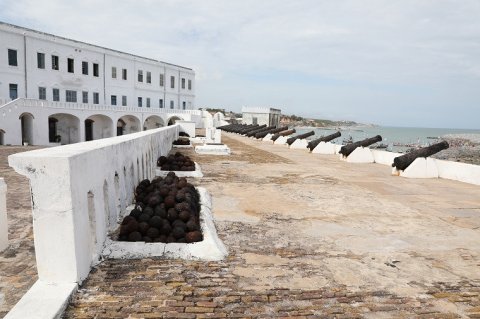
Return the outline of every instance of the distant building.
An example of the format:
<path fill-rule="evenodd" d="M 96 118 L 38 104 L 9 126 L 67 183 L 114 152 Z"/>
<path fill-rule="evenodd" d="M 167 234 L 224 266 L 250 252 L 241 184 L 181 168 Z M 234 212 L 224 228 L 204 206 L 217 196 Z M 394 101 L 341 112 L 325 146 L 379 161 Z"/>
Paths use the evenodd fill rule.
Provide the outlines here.
<path fill-rule="evenodd" d="M 244 124 L 254 124 L 272 126 L 278 126 L 280 121 L 281 111 L 280 109 L 265 107 L 242 107 L 242 115 Z"/>
<path fill-rule="evenodd" d="M 0 144 L 19 144 L 24 143 L 40 145 L 55 143 L 67 144 L 120 135 L 168 125 L 178 119 L 190 121 L 195 116 L 201 121 L 201 111 L 192 111 L 195 106 L 195 73 L 192 69 L 62 37 L 0 22 Z"/>

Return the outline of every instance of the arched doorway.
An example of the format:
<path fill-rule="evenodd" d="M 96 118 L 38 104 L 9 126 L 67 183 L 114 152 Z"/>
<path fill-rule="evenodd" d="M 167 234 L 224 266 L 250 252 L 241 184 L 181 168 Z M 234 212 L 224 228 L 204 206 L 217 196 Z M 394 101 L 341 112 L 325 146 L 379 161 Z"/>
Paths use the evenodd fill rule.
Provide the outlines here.
<path fill-rule="evenodd" d="M 5 131 L 2 129 L 0 129 L 0 145 L 5 145 L 5 142 L 4 137 Z"/>
<path fill-rule="evenodd" d="M 97 114 L 89 117 L 84 121 L 85 129 L 85 140 L 88 141 L 111 137 L 113 136 L 113 122 L 110 117 L 101 114 Z"/>
<path fill-rule="evenodd" d="M 146 130 L 154 129 L 165 126 L 163 119 L 161 117 L 154 115 L 153 115 L 146 118 L 143 127 L 143 129 Z"/>
<path fill-rule="evenodd" d="M 183 120 L 183 119 L 177 116 L 172 116 L 168 121 L 168 126 L 175 124 L 175 122 L 179 120 Z"/>
<path fill-rule="evenodd" d="M 138 132 L 141 130 L 141 126 L 140 121 L 137 117 L 130 115 L 125 115 L 118 119 L 117 124 L 117 136 Z"/>
<path fill-rule="evenodd" d="M 34 117 L 32 114 L 28 113 L 22 113 L 19 118 L 21 122 L 22 143 L 22 144 L 27 145 L 33 145 L 33 123 Z"/>
<path fill-rule="evenodd" d="M 49 116 L 48 120 L 49 128 L 49 142 L 54 143 L 68 144 L 80 142 L 80 119 L 74 115 L 63 113 L 58 113 Z"/>

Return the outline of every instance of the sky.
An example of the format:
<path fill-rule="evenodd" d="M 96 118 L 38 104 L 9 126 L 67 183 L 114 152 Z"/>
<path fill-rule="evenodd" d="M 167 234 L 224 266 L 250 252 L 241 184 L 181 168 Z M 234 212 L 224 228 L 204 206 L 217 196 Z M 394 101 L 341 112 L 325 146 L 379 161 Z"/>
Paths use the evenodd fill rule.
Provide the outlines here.
<path fill-rule="evenodd" d="M 260 106 L 280 108 L 283 113 L 315 118 L 346 120 L 392 126 L 458 128 L 480 129 L 480 0 L 226 0 L 69 0 L 0 0 L 0 21 L 193 68 L 196 73 L 196 107 L 222 108 L 239 112 L 242 106 Z"/>

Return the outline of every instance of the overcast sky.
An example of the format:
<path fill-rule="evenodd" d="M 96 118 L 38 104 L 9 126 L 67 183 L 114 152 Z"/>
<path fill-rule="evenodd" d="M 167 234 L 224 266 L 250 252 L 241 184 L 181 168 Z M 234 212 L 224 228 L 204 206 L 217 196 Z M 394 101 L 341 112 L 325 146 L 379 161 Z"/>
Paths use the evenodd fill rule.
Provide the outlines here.
<path fill-rule="evenodd" d="M 383 125 L 465 128 L 480 128 L 480 0 L 223 0 L 184 1 L 180 0 L 40 0 L 0 0 L 0 20 L 46 32 L 190 67 L 196 71 L 196 103 L 198 107 L 219 107 L 238 112 L 243 105 L 280 107 L 283 113 L 319 118 L 352 120 Z"/>

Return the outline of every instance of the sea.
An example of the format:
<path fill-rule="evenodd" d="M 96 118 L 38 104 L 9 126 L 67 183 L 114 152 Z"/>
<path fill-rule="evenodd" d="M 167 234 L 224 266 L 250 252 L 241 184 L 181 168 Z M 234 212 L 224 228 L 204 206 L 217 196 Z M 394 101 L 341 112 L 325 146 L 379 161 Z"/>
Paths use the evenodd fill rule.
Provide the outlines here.
<path fill-rule="evenodd" d="M 313 130 L 316 134 L 308 138 L 310 140 L 335 133 L 336 131 L 340 131 L 342 136 L 331 142 L 338 144 L 346 144 L 348 140 L 355 142 L 378 135 L 382 136 L 382 142 L 376 143 L 387 147 L 387 150 L 398 152 L 402 152 L 411 147 L 426 146 L 439 142 L 443 136 L 452 134 L 457 135 L 475 134 L 480 136 L 480 130 L 464 129 L 434 128 L 397 127 L 380 126 L 356 126 L 352 127 L 329 128 L 299 127 L 296 128 L 298 134 L 306 133 Z"/>

